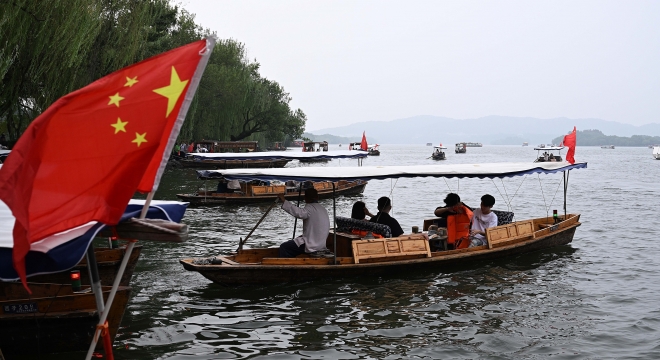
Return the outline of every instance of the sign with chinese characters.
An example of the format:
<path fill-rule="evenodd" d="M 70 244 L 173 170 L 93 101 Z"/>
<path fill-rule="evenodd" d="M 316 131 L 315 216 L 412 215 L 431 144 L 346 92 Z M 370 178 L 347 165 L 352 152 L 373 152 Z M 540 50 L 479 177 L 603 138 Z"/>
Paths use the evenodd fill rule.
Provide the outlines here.
<path fill-rule="evenodd" d="M 3 305 L 3 310 L 5 314 L 17 314 L 34 313 L 38 312 L 38 307 L 36 302 L 31 302 L 33 303 L 13 304 L 7 305 Z"/>

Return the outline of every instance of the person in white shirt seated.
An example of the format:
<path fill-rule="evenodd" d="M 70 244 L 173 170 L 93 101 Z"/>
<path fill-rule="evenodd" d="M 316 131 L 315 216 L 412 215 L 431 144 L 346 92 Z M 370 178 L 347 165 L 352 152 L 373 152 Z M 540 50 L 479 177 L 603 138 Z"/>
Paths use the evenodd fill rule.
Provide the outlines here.
<path fill-rule="evenodd" d="M 312 188 L 306 188 L 304 197 L 306 205 L 303 209 L 286 200 L 283 194 L 278 194 L 279 199 L 283 202 L 282 209 L 295 217 L 303 220 L 303 234 L 295 239 L 287 241 L 281 244 L 279 250 L 279 257 L 284 258 L 292 258 L 302 254 L 306 253 L 314 257 L 332 257 L 333 253 L 326 248 L 326 240 L 328 236 L 330 227 L 329 217 L 326 209 L 318 203 L 318 193 L 316 189 Z"/>
<path fill-rule="evenodd" d="M 474 210 L 470 234 L 471 242 L 469 247 L 481 246 L 487 244 L 486 235 L 486 229 L 497 226 L 498 218 L 491 210 L 495 203 L 495 198 L 491 195 L 487 194 L 481 197 L 481 201 L 480 208 Z"/>

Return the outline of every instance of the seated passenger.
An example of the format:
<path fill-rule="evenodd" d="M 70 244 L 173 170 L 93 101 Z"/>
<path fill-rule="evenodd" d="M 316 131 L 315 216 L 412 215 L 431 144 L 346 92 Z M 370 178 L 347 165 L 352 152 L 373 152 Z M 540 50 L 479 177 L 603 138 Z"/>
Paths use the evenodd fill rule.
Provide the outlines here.
<path fill-rule="evenodd" d="M 446 207 L 437 207 L 434 213 L 437 216 L 446 218 L 445 222 L 447 229 L 447 244 L 453 248 L 467 248 L 469 245 L 470 225 L 473 215 L 472 211 L 466 205 L 461 202 L 458 194 L 453 193 L 449 193 L 444 200 Z M 439 226 L 442 227 L 443 222 L 440 222 Z"/>
<path fill-rule="evenodd" d="M 304 208 L 300 208 L 285 199 L 284 195 L 280 193 L 278 197 L 282 202 L 282 209 L 295 217 L 303 220 L 303 234 L 295 239 L 287 241 L 281 244 L 279 248 L 279 257 L 286 258 L 292 258 L 304 253 L 308 253 L 312 256 L 325 257 L 332 257 L 333 255 L 326 247 L 326 240 L 328 236 L 330 227 L 329 217 L 327 211 L 322 205 L 318 204 L 318 193 L 316 189 L 312 188 L 305 190 L 304 198 L 306 204 Z"/>
<path fill-rule="evenodd" d="M 352 211 L 351 218 L 359 220 L 367 220 L 366 217 L 367 215 L 371 217 L 375 216 L 374 215 L 370 213 L 366 207 L 365 203 L 361 201 L 357 201 L 353 206 Z"/>
<path fill-rule="evenodd" d="M 369 220 L 372 222 L 388 225 L 390 227 L 393 237 L 397 237 L 403 234 L 403 230 L 397 220 L 390 216 L 389 213 L 392 208 L 391 204 L 391 200 L 387 197 L 382 197 L 378 199 L 378 208 L 379 212 Z"/>
<path fill-rule="evenodd" d="M 370 213 L 366 207 L 365 203 L 361 201 L 357 201 L 353 206 L 351 216 L 352 219 L 364 221 L 370 221 L 366 219 L 367 214 L 373 219 L 374 215 Z M 353 229 L 350 233 L 363 237 L 368 236 L 369 231 L 365 230 Z M 381 234 L 376 233 L 372 233 L 374 238 L 384 238 Z"/>
<path fill-rule="evenodd" d="M 549 156 L 549 161 L 552 162 L 556 162 L 556 158 L 555 157 L 551 152 Z"/>
<path fill-rule="evenodd" d="M 495 198 L 488 194 L 481 197 L 481 201 L 480 208 L 475 210 L 473 214 L 473 220 L 470 233 L 471 241 L 469 247 L 481 246 L 487 244 L 486 233 L 486 229 L 496 227 L 498 222 L 497 216 L 491 211 L 492 208 L 495 203 Z"/>

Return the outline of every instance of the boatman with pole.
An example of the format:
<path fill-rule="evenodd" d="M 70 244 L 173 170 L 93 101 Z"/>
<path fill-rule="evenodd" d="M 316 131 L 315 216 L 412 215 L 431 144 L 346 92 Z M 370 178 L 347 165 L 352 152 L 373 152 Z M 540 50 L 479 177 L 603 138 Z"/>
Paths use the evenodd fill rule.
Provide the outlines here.
<path fill-rule="evenodd" d="M 326 240 L 329 233 L 330 226 L 329 217 L 326 209 L 318 203 L 318 194 L 317 190 L 313 188 L 305 189 L 304 199 L 306 204 L 304 208 L 299 207 L 286 200 L 283 193 L 278 194 L 278 198 L 282 201 L 282 209 L 295 217 L 303 220 L 303 234 L 293 239 L 282 243 L 279 248 L 279 257 L 284 258 L 292 258 L 302 254 L 306 253 L 314 257 L 332 257 L 333 253 L 326 248 Z"/>

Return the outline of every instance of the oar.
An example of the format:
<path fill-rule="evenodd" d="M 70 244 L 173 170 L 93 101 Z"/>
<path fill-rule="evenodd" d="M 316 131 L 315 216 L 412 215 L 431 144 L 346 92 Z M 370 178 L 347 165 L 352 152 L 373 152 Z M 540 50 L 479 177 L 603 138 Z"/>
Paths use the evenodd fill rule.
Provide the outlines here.
<path fill-rule="evenodd" d="M 254 232 L 259 225 L 264 219 L 270 211 L 278 202 L 278 198 L 276 198 L 274 202 L 267 210 L 260 219 L 254 227 L 243 240 L 242 237 L 239 242 L 239 245 L 236 252 L 238 253 L 241 251 L 244 244 L 252 233 Z"/>

